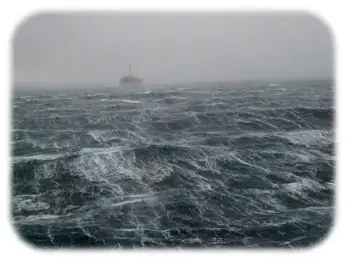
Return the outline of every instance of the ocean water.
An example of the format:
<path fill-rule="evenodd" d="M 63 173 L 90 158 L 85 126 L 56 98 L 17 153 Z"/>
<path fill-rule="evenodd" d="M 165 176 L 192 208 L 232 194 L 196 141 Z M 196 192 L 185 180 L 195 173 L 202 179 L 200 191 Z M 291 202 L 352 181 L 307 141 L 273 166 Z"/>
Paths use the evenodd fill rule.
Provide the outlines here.
<path fill-rule="evenodd" d="M 144 247 L 171 248 L 262 247 L 301 247 L 314 245 L 324 239 L 332 226 L 334 211 L 334 114 L 333 85 L 332 81 L 309 81 L 275 82 L 199 83 L 180 85 L 150 85 L 139 88 L 100 88 L 94 89 L 14 91 L 12 106 L 12 221 L 21 238 L 32 245 L 43 247 L 98 247 L 139 248 Z"/>

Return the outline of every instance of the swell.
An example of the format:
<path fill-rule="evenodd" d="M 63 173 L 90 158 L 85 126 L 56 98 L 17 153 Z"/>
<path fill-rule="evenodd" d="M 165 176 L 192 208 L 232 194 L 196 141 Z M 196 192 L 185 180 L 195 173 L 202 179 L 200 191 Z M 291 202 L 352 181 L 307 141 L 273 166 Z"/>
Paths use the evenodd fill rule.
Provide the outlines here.
<path fill-rule="evenodd" d="M 333 173 L 333 166 L 318 156 L 313 155 L 313 160 L 301 160 L 301 154 L 295 152 L 275 158 L 261 153 L 250 155 L 243 152 L 226 150 L 222 148 L 217 150 L 208 148 L 164 145 L 148 145 L 150 146 L 127 149 L 101 149 L 85 151 L 59 156 L 43 156 L 20 160 L 14 163 L 13 174 L 13 192 L 19 195 L 40 195 L 47 198 L 34 203 L 47 203 L 53 210 L 45 208 L 47 213 L 58 214 L 58 207 L 65 211 L 71 202 L 76 206 L 82 206 L 101 201 L 103 196 L 108 200 L 126 195 L 135 195 L 143 193 L 160 192 L 172 189 L 184 189 L 190 196 L 186 195 L 186 200 L 196 199 L 196 208 L 202 200 L 213 201 L 219 201 L 221 193 L 227 193 L 223 206 L 227 207 L 227 198 L 234 197 L 239 203 L 254 207 L 256 197 L 262 195 L 270 204 L 259 201 L 259 206 L 275 210 L 286 207 L 299 206 L 305 207 L 315 203 L 322 205 L 321 198 L 325 197 L 330 198 L 333 193 L 331 185 L 322 188 L 321 186 L 332 181 L 331 177 L 322 177 Z M 317 170 L 310 169 L 316 164 Z M 52 204 L 55 200 L 58 204 Z M 177 208 L 181 206 L 179 201 Z"/>

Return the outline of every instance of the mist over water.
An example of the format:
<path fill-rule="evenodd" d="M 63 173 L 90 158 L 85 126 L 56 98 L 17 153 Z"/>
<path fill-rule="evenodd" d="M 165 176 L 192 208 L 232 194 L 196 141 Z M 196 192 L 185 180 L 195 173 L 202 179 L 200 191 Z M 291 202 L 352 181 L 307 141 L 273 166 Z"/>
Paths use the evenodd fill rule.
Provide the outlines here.
<path fill-rule="evenodd" d="M 12 212 L 14 225 L 24 239 L 37 246 L 62 247 L 111 246 L 124 248 L 139 247 L 219 247 L 232 246 L 255 247 L 285 247 L 308 246 L 321 241 L 326 235 L 333 222 L 334 194 L 334 139 L 333 122 L 334 116 L 333 85 L 331 81 L 316 80 L 312 81 L 236 82 L 186 83 L 182 85 L 149 85 L 139 88 L 52 89 L 45 91 L 14 91 L 12 122 Z"/>
<path fill-rule="evenodd" d="M 30 17 L 18 26 L 13 37 L 13 71 L 15 84 L 22 85 L 27 89 L 40 86 L 46 89 L 58 89 L 69 86 L 75 89 L 82 86 L 96 87 L 113 86 L 117 83 L 120 77 L 128 73 L 128 63 L 131 62 L 133 75 L 143 78 L 145 83 L 164 83 L 201 81 L 226 81 L 272 79 L 331 79 L 333 75 L 333 49 L 332 36 L 324 21 L 306 12 L 250 12 L 228 13 L 81 13 L 70 12 L 66 13 L 42 13 Z"/>

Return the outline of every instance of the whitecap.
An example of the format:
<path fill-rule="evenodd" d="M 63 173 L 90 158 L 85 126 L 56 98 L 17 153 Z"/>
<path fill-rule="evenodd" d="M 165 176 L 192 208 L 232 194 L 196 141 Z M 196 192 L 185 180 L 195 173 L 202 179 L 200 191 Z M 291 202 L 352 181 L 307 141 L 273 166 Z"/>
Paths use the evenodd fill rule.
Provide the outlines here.
<path fill-rule="evenodd" d="M 276 135 L 285 138 L 291 142 L 292 143 L 298 145 L 304 145 L 308 146 L 315 145 L 327 145 L 333 142 L 333 132 L 329 131 L 321 130 L 302 130 L 300 131 L 296 131 L 284 132 L 276 133 Z"/>
<path fill-rule="evenodd" d="M 41 211 L 46 210 L 50 208 L 50 206 L 48 203 L 40 201 L 36 201 L 37 197 L 36 195 L 31 195 L 33 196 L 26 195 L 28 196 L 17 196 L 12 199 L 12 203 L 13 209 L 14 212 L 31 211 Z"/>
<path fill-rule="evenodd" d="M 121 102 L 130 103 L 135 104 L 139 104 L 142 102 L 138 100 L 128 100 L 124 99 L 126 100 L 118 100 Z"/>
<path fill-rule="evenodd" d="M 65 154 L 38 154 L 40 155 L 24 156 L 14 157 L 12 158 L 12 162 L 16 163 L 25 161 L 36 160 L 44 161 L 49 160 L 55 160 L 59 158 L 65 157 L 67 155 Z"/>

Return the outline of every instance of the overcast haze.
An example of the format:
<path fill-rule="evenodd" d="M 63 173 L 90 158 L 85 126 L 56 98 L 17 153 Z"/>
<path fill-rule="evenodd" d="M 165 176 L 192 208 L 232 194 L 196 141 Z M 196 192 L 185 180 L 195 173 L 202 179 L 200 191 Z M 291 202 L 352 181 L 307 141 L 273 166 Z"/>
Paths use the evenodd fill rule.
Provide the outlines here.
<path fill-rule="evenodd" d="M 110 13 L 106 14 L 64 13 L 62 14 L 45 14 L 33 16 L 21 23 L 14 33 L 13 45 L 13 75 L 15 84 L 29 86 L 44 86 L 50 87 L 84 85 L 100 85 L 107 86 L 116 85 L 121 76 L 128 73 L 128 63 L 133 62 L 133 75 L 144 78 L 146 83 L 164 83 L 168 82 L 264 79 L 332 78 L 332 41 L 329 31 L 322 22 L 306 13 L 279 14 L 269 13 L 209 14 L 150 14 L 146 13 L 136 14 Z"/>

